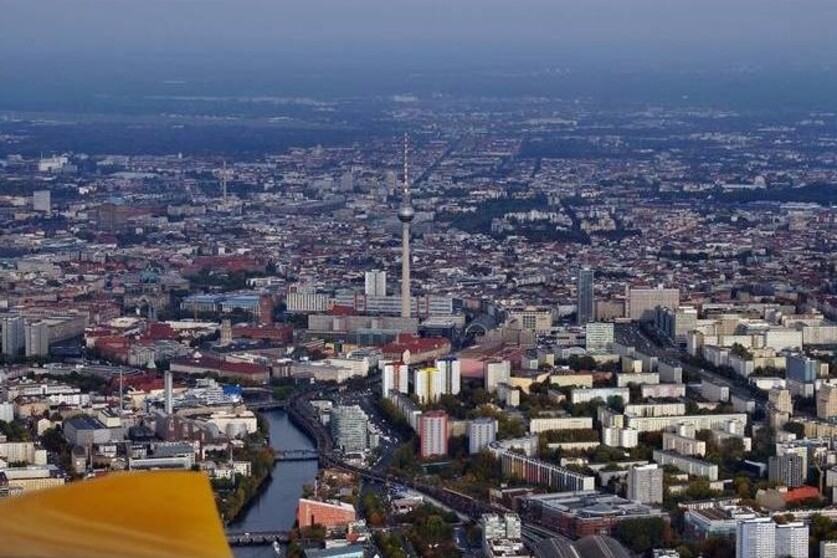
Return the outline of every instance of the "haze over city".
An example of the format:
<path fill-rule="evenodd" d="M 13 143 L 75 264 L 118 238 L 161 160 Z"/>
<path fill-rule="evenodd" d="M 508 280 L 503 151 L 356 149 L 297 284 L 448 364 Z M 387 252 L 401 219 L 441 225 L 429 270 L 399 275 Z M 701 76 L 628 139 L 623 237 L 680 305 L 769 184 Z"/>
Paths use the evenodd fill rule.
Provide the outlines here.
<path fill-rule="evenodd" d="M 198 0 L 81 0 L 68 7 L 65 2 L 42 0 L 33 2 L 5 1 L 0 26 L 0 55 L 5 101 L 23 108 L 32 95 L 59 103 L 63 96 L 85 104 L 88 96 L 111 94 L 299 94 L 327 96 L 424 92 L 466 94 L 581 94 L 613 98 L 613 88 L 648 102 L 656 96 L 669 100 L 688 95 L 707 95 L 714 101 L 747 102 L 740 92 L 750 93 L 753 102 L 805 101 L 824 104 L 835 98 L 833 56 L 837 43 L 831 24 L 837 16 L 837 6 L 826 0 L 775 0 L 709 1 L 527 0 L 511 2 L 497 0 L 425 1 L 263 1 L 226 2 Z M 628 76 L 627 91 L 618 85 Z"/>

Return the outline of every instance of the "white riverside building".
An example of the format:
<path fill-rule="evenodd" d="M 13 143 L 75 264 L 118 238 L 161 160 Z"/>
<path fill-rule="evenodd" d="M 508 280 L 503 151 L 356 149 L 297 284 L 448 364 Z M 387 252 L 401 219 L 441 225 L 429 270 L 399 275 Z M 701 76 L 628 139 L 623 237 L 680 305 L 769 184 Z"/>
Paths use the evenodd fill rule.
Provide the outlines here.
<path fill-rule="evenodd" d="M 337 406 L 332 409 L 330 419 L 331 431 L 337 445 L 345 452 L 357 452 L 364 451 L 369 448 L 369 422 L 367 416 L 358 404 L 349 406 Z"/>

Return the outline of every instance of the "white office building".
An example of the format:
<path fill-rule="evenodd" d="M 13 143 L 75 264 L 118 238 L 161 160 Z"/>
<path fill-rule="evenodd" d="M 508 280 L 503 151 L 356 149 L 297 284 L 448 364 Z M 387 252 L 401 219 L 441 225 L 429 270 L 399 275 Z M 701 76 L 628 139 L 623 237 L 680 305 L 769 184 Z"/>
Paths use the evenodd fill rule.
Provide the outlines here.
<path fill-rule="evenodd" d="M 387 398 L 391 391 L 397 391 L 398 393 L 407 394 L 409 389 L 409 370 L 408 365 L 402 362 L 385 364 L 382 376 L 382 395 Z"/>
<path fill-rule="evenodd" d="M 801 522 L 793 522 L 782 525 L 777 525 L 775 533 L 775 549 L 777 557 L 804 558 L 808 558 L 809 552 L 809 526 Z"/>
<path fill-rule="evenodd" d="M 761 517 L 742 521 L 736 525 L 736 558 L 771 558 L 776 557 L 776 524 L 769 518 Z"/>
<path fill-rule="evenodd" d="M 487 539 L 500 539 L 504 538 L 515 539 L 520 539 L 522 535 L 522 525 L 520 517 L 516 514 L 509 513 L 502 516 L 495 514 L 483 514 L 482 518 L 483 536 Z"/>
<path fill-rule="evenodd" d="M 656 314 L 656 309 L 658 306 L 671 308 L 678 308 L 680 305 L 680 294 L 677 288 L 668 289 L 661 286 L 657 288 L 629 288 L 627 294 L 628 309 L 627 314 L 632 321 L 654 321 Z"/>
<path fill-rule="evenodd" d="M 486 364 L 484 382 L 485 380 L 485 390 L 489 392 L 495 392 L 499 383 L 508 383 L 511 376 L 511 363 L 507 360 L 500 361 L 490 362 Z"/>
<path fill-rule="evenodd" d="M 586 324 L 585 329 L 585 342 L 586 350 L 591 351 L 602 351 L 607 350 L 610 345 L 614 340 L 614 323 L 591 322 Z"/>
<path fill-rule="evenodd" d="M 444 392 L 444 385 L 443 376 L 440 370 L 434 367 L 427 367 L 423 368 L 417 368 L 412 371 L 414 393 L 418 399 L 420 404 L 425 404 L 438 401 L 441 396 Z"/>
<path fill-rule="evenodd" d="M 51 194 L 50 190 L 38 190 L 33 192 L 32 203 L 33 207 L 33 211 L 51 214 Z"/>
<path fill-rule="evenodd" d="M 484 514 L 480 522 L 483 533 L 483 555 L 489 558 L 527 558 L 531 556 L 522 541 L 522 523 L 518 515 L 509 513 L 504 515 L 490 514 Z"/>
<path fill-rule="evenodd" d="M 489 417 L 481 417 L 468 422 L 469 449 L 469 453 L 473 455 L 480 452 L 490 444 L 495 441 L 497 433 L 497 423 L 496 419 Z"/>
<path fill-rule="evenodd" d="M 459 395 L 461 388 L 461 362 L 458 358 L 448 357 L 436 361 L 435 365 L 442 375 L 442 380 L 444 384 L 443 389 L 444 394 Z"/>
<path fill-rule="evenodd" d="M 631 500 L 647 504 L 663 503 L 663 469 L 656 464 L 649 464 L 642 466 L 636 466 L 631 468 L 628 473 L 627 482 L 627 497 Z"/>
<path fill-rule="evenodd" d="M 331 412 L 330 423 L 332 435 L 337 445 L 345 452 L 357 452 L 366 450 L 369 446 L 368 441 L 369 422 L 366 413 L 357 405 L 334 407 Z"/>
<path fill-rule="evenodd" d="M 365 272 L 365 287 L 364 292 L 365 296 L 383 297 L 387 296 L 387 286 L 386 271 L 377 270 Z"/>
<path fill-rule="evenodd" d="M 819 542 L 820 558 L 837 558 L 837 540 L 824 540 Z"/>
<path fill-rule="evenodd" d="M 49 356 L 50 336 L 49 325 L 43 321 L 39 321 L 34 323 L 25 325 L 24 329 L 25 345 L 25 354 L 27 357 L 36 356 Z"/>
<path fill-rule="evenodd" d="M 12 315 L 0 317 L 0 352 L 4 356 L 14 357 L 20 355 L 23 351 L 25 347 L 25 333 L 24 320 L 22 316 Z"/>

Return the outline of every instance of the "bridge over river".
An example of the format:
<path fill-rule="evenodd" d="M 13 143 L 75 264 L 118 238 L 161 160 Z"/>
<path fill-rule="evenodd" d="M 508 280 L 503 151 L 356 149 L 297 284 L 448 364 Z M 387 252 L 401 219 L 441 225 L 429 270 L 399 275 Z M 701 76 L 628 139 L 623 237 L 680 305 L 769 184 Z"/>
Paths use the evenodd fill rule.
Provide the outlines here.
<path fill-rule="evenodd" d="M 270 544 L 274 542 L 285 543 L 289 542 L 289 531 L 254 531 L 252 532 L 226 532 L 227 540 L 230 546 L 238 546 L 261 545 Z"/>
<path fill-rule="evenodd" d="M 275 452 L 275 461 L 312 461 L 320 459 L 320 454 L 317 450 L 301 449 L 292 450 L 283 450 Z"/>

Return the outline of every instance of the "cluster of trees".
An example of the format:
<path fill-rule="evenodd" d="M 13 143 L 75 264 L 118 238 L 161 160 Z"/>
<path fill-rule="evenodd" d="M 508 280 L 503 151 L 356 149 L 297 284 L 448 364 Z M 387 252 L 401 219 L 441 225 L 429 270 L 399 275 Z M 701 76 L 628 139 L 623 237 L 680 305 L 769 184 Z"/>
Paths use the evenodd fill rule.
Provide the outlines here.
<path fill-rule="evenodd" d="M 41 442 L 44 448 L 49 452 L 58 456 L 59 462 L 63 470 L 69 472 L 72 468 L 72 462 L 71 447 L 60 429 L 56 427 L 45 429 L 41 436 Z"/>
<path fill-rule="evenodd" d="M 377 405 L 389 425 L 393 425 L 397 428 L 402 429 L 410 429 L 409 425 L 407 421 L 392 402 L 385 398 L 381 397 L 377 399 Z"/>
<path fill-rule="evenodd" d="M 4 435 L 8 442 L 27 442 L 32 441 L 32 435 L 25 422 L 19 420 L 15 420 L 10 422 L 0 421 L 0 434 Z"/>
<path fill-rule="evenodd" d="M 375 492 L 368 491 L 363 495 L 362 502 L 362 509 L 367 521 L 368 525 L 372 527 L 383 527 L 386 523 L 386 511 L 379 497 Z"/>
<path fill-rule="evenodd" d="M 711 488 L 710 481 L 705 478 L 699 477 L 689 480 L 686 490 L 676 495 L 672 495 L 666 491 L 664 498 L 664 507 L 670 510 L 676 508 L 679 503 L 700 500 L 707 500 L 721 496 L 721 492 Z M 675 469 L 675 472 L 679 475 L 680 471 Z"/>
<path fill-rule="evenodd" d="M 582 370 L 589 371 L 597 370 L 598 364 L 592 356 L 588 355 L 579 356 L 577 355 L 572 355 L 566 360 L 566 364 L 573 370 L 577 372 Z"/>
<path fill-rule="evenodd" d="M 452 525 L 458 521 L 456 514 L 443 512 L 431 505 L 426 504 L 401 517 L 401 521 L 409 524 L 406 536 L 421 558 L 449 558 L 461 556 L 454 540 L 454 533 Z"/>
<path fill-rule="evenodd" d="M 448 487 L 478 499 L 487 499 L 490 489 L 499 486 L 504 480 L 500 462 L 493 457 L 489 451 L 485 450 L 469 458 L 467 451 L 460 453 L 454 460 L 447 462 L 438 472 L 441 482 Z"/>
<path fill-rule="evenodd" d="M 837 523 L 824 515 L 816 514 L 811 517 L 809 525 L 809 542 L 810 540 L 809 554 L 810 558 L 820 558 L 819 547 L 820 540 L 837 540 Z"/>
<path fill-rule="evenodd" d="M 676 548 L 680 554 L 681 558 L 696 558 L 700 557 L 707 558 L 729 558 L 735 555 L 736 551 L 734 538 L 728 537 L 709 537 L 701 542 L 699 546 L 682 544 Z"/>
<path fill-rule="evenodd" d="M 475 213 L 462 213 L 455 215 L 441 215 L 442 220 L 450 219 L 452 226 L 469 233 L 491 233 L 491 224 L 494 219 L 502 217 L 508 213 L 521 212 L 543 208 L 548 204 L 545 196 L 540 196 L 530 199 L 510 199 L 506 198 L 484 201 Z"/>
<path fill-rule="evenodd" d="M 438 401 L 426 405 L 427 410 L 444 410 L 452 419 L 461 420 L 468 418 L 469 410 L 474 407 L 468 406 L 466 402 L 473 400 L 473 391 L 466 389 L 458 395 L 446 394 L 441 395 Z"/>
<path fill-rule="evenodd" d="M 316 524 L 311 526 L 302 528 L 294 527 L 289 534 L 289 543 L 286 556 L 289 558 L 306 558 L 305 549 L 309 544 L 318 543 L 317 546 L 326 539 L 327 530 L 323 525 Z"/>
<path fill-rule="evenodd" d="M 79 388 L 82 392 L 91 393 L 102 393 L 109 381 L 101 377 L 89 374 L 82 374 L 76 371 L 73 371 L 68 374 L 47 374 L 43 376 L 47 379 L 55 381 L 65 383 L 71 386 Z"/>
<path fill-rule="evenodd" d="M 621 542 L 633 552 L 638 554 L 647 552 L 653 548 L 658 548 L 666 546 L 667 538 L 670 539 L 669 527 L 663 518 L 659 517 L 641 518 L 629 519 L 619 522 L 614 529 L 614 537 Z"/>
<path fill-rule="evenodd" d="M 750 453 L 750 459 L 757 461 L 766 462 L 770 457 L 775 455 L 775 430 L 770 427 L 764 426 L 756 430 L 754 429 L 752 436 L 752 450 Z"/>
<path fill-rule="evenodd" d="M 746 348 L 742 345 L 738 343 L 734 343 L 730 349 L 730 354 L 749 360 L 753 358 L 753 353 Z"/>
<path fill-rule="evenodd" d="M 574 442 L 584 442 L 599 441 L 599 431 L 588 429 L 566 429 L 564 430 L 551 430 L 541 433 L 540 438 L 540 442 L 546 444 L 551 443 Z"/>
<path fill-rule="evenodd" d="M 374 534 L 373 540 L 382 557 L 385 558 L 407 558 L 407 554 L 404 549 L 404 541 L 401 535 L 395 532 L 385 532 L 381 531 Z"/>
<path fill-rule="evenodd" d="M 649 553 L 650 549 L 663 547 L 676 549 L 682 558 L 696 558 L 700 556 L 707 558 L 729 558 L 735 555 L 735 543 L 734 538 L 726 537 L 709 537 L 698 544 L 687 543 L 678 536 L 671 524 L 662 518 L 638 518 L 621 521 L 614 530 L 614 537 L 639 556 Z"/>
<path fill-rule="evenodd" d="M 392 460 L 390 468 L 395 474 L 404 474 L 410 476 L 415 476 L 422 475 L 423 471 L 416 452 L 418 441 L 417 437 L 413 434 L 409 439 L 398 447 L 393 454 Z"/>
<path fill-rule="evenodd" d="M 273 399 L 277 401 L 282 401 L 290 397 L 298 388 L 295 379 L 291 378 L 271 378 L 270 383 Z"/>
<path fill-rule="evenodd" d="M 545 382 L 543 383 L 533 383 L 529 389 L 529 394 L 521 393 L 519 409 L 529 419 L 539 416 L 544 412 L 555 408 L 556 404 L 549 398 L 549 384 Z"/>
<path fill-rule="evenodd" d="M 716 442 L 711 430 L 702 430 L 696 433 L 696 439 L 706 442 L 706 449 L 705 460 L 719 466 L 719 472 L 722 478 L 728 478 L 734 476 L 744 458 L 745 452 L 743 441 L 739 438 L 729 438 Z"/>
<path fill-rule="evenodd" d="M 235 460 L 251 461 L 251 476 L 237 475 L 232 487 L 215 484 L 216 494 L 216 504 L 223 519 L 229 521 L 234 520 L 258 493 L 263 483 L 267 480 L 271 473 L 274 465 L 274 455 L 272 449 L 267 445 L 255 446 L 248 444 L 241 448 L 237 448 L 234 452 Z"/>
<path fill-rule="evenodd" d="M 828 203 L 833 200 L 837 186 L 826 183 L 816 183 L 805 186 L 797 187 L 772 188 L 764 190 L 754 190 L 714 193 L 721 200 L 725 202 L 741 203 L 770 201 L 789 202 L 824 203 Z"/>
<path fill-rule="evenodd" d="M 500 410 L 495 407 L 487 405 L 482 405 L 476 409 L 475 416 L 480 417 L 490 417 L 497 420 L 497 439 L 503 439 L 516 438 L 525 435 L 526 431 L 526 425 L 521 421 Z"/>

